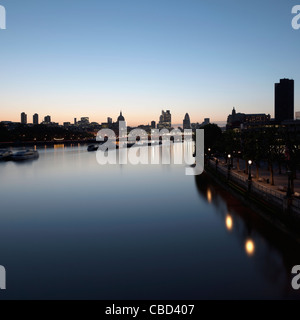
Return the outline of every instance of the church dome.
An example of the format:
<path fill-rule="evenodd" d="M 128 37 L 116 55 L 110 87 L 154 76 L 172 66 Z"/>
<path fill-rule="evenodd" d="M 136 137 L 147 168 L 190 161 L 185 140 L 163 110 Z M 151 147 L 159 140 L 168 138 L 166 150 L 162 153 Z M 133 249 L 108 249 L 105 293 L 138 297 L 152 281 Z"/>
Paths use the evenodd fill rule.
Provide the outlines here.
<path fill-rule="evenodd" d="M 121 111 L 119 116 L 117 120 L 118 122 L 123 121 L 125 121 L 125 119 L 122 114 L 122 111 Z"/>

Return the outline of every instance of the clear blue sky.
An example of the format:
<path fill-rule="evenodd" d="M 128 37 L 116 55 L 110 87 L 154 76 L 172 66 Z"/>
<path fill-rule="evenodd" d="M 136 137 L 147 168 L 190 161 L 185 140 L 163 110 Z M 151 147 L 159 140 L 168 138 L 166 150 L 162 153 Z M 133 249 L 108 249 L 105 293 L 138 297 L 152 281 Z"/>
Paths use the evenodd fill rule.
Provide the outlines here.
<path fill-rule="evenodd" d="M 300 30 L 296 31 L 291 28 L 292 7 L 300 2 L 287 0 L 257 0 L 249 1 L 233 0 L 43 0 L 0 0 L 7 12 L 7 30 L 0 30 L 0 120 L 19 120 L 21 111 L 28 113 L 29 121 L 35 111 L 42 117 L 49 113 L 56 122 L 72 121 L 74 117 L 89 116 L 92 121 L 103 122 L 109 115 L 115 120 L 121 108 L 129 124 L 146 123 L 158 119 L 162 109 L 171 109 L 174 123 L 181 123 L 186 111 L 190 114 L 192 122 L 202 121 L 204 117 L 209 117 L 214 121 L 224 121 L 234 105 L 239 112 L 255 113 L 260 112 L 274 114 L 274 83 L 284 77 L 295 79 L 295 109 L 300 111 Z"/>

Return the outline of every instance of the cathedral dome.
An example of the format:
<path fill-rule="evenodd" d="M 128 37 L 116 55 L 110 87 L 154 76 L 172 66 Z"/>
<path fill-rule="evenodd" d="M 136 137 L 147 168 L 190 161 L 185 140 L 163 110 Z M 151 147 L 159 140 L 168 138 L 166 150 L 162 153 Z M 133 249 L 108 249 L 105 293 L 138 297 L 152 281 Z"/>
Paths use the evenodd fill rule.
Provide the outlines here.
<path fill-rule="evenodd" d="M 117 120 L 118 122 L 123 121 L 125 121 L 125 119 L 122 114 L 122 111 L 121 111 L 119 116 Z"/>

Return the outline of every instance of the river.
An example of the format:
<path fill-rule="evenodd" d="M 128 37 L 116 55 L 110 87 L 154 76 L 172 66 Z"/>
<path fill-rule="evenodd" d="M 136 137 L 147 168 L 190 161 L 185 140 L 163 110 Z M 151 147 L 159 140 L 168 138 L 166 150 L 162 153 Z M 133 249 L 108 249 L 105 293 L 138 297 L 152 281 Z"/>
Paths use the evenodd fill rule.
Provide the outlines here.
<path fill-rule="evenodd" d="M 185 175 L 185 165 L 99 165 L 96 159 L 96 153 L 88 153 L 84 145 L 69 146 L 59 145 L 54 148 L 47 147 L 39 149 L 39 160 L 19 163 L 11 162 L 0 163 L 0 208 L 0 264 L 6 268 L 7 290 L 0 290 L 0 299 L 251 299 L 273 299 L 300 298 L 300 293 L 291 288 L 291 268 L 300 263 L 300 253 L 299 246 L 269 225 L 255 212 L 244 206 L 240 201 L 218 186 L 205 174 L 196 177 Z M 149 155 L 159 152 L 161 146 L 149 147 Z"/>

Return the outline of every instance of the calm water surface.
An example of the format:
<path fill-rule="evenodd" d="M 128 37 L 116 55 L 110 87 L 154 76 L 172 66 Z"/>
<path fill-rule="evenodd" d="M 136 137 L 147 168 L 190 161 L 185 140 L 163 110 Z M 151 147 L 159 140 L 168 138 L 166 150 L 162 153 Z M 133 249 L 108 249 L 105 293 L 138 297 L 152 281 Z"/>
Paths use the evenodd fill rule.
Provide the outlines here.
<path fill-rule="evenodd" d="M 163 299 L 260 298 L 299 298 L 300 294 L 291 288 L 291 267 L 300 263 L 300 252 L 298 246 L 271 228 L 259 218 L 257 214 L 244 206 L 235 198 L 218 187 L 204 175 L 197 177 L 185 176 L 185 165 L 112 165 L 100 166 L 96 160 L 96 153 L 86 153 L 86 146 L 66 147 L 59 146 L 55 148 L 39 149 L 40 157 L 37 161 L 19 163 L 9 162 L 0 164 L 0 198 L 1 202 L 0 225 L 0 264 L 7 268 L 7 291 L 0 291 L 0 299 Z M 152 155 L 159 152 L 159 146 L 149 150 Z"/>

